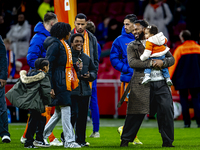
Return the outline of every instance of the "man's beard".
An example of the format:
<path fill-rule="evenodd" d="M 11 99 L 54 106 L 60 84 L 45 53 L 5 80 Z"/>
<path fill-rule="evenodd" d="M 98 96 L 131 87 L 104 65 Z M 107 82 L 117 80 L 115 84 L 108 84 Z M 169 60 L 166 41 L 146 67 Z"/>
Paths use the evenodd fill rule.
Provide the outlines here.
<path fill-rule="evenodd" d="M 23 25 L 25 21 L 18 21 L 18 23 L 21 27 Z"/>
<path fill-rule="evenodd" d="M 139 40 L 142 40 L 144 36 L 144 32 L 141 32 L 140 36 L 139 34 Z"/>

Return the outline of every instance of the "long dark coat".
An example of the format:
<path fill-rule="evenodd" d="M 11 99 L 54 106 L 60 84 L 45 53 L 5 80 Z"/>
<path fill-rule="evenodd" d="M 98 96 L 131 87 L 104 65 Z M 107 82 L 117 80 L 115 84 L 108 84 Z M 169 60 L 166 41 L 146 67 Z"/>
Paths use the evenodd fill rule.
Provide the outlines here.
<path fill-rule="evenodd" d="M 54 89 L 56 98 L 55 106 L 60 105 L 70 106 L 71 104 L 71 91 L 69 91 L 67 90 L 66 81 L 65 71 L 67 59 L 66 51 L 63 44 L 62 44 L 60 40 L 54 37 L 50 36 L 48 37 L 47 37 L 43 44 L 44 48 L 47 49 L 46 57 L 49 61 L 50 65 L 49 66 L 49 73 L 51 84 L 51 88 Z"/>
<path fill-rule="evenodd" d="M 142 80 L 143 80 L 142 77 L 144 77 L 144 69 L 146 68 L 150 68 L 150 60 L 142 61 L 141 62 L 140 57 L 143 53 L 145 48 L 141 42 L 137 40 L 135 40 L 128 45 L 127 50 L 128 62 L 130 66 L 130 67 L 134 69 L 134 73 L 133 76 L 134 76 L 131 80 L 131 87 L 128 104 L 127 110 L 127 114 L 147 114 L 149 113 L 150 93 L 150 84 L 144 85 L 141 84 Z M 174 58 L 170 52 L 168 52 L 165 57 L 164 61 L 165 61 L 163 68 L 169 67 L 174 64 Z"/>

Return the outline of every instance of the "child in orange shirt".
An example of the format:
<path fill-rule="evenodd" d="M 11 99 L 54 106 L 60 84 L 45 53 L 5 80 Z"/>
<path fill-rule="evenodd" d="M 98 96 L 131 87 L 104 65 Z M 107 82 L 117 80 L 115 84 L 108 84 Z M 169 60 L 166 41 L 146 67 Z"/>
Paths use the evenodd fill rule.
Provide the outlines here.
<path fill-rule="evenodd" d="M 160 32 L 158 34 L 158 29 L 156 26 L 152 25 L 153 26 L 148 26 L 145 30 L 145 36 L 146 40 L 145 49 L 143 53 L 140 57 L 141 60 L 144 61 L 147 59 L 158 59 L 162 60 L 165 58 L 165 54 L 169 51 L 169 47 L 163 45 L 167 43 L 167 38 L 162 34 L 164 33 Z M 151 77 L 150 76 L 151 72 L 151 68 L 148 68 L 144 70 L 145 76 L 142 82 L 142 84 L 146 84 L 151 81 Z M 161 70 L 164 77 L 165 78 L 168 85 L 169 86 L 173 85 L 172 84 L 172 81 L 171 81 L 169 73 L 168 68 L 164 68 Z"/>

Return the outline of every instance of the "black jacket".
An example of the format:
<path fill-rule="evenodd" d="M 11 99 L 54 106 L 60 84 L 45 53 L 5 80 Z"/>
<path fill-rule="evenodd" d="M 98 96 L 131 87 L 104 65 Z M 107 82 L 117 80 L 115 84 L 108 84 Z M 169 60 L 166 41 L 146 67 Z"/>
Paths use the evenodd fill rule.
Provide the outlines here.
<path fill-rule="evenodd" d="M 72 52 L 72 56 L 74 65 L 75 70 L 76 68 L 77 75 L 79 79 L 79 86 L 75 89 L 73 90 L 71 95 L 84 96 L 90 96 L 92 95 L 92 91 L 89 85 L 89 81 L 94 81 L 96 79 L 97 75 L 97 72 L 94 63 L 93 63 L 91 58 L 82 51 L 81 52 L 79 51 L 73 50 L 73 48 L 71 48 Z M 78 59 L 79 58 L 81 59 L 83 63 L 83 67 L 81 71 L 80 72 L 76 66 L 76 63 Z M 88 72 L 88 70 L 90 74 L 90 78 L 86 79 L 80 76 Z"/>
<path fill-rule="evenodd" d="M 49 73 L 51 84 L 51 88 L 54 89 L 56 98 L 56 103 L 53 105 L 63 105 L 67 106 L 71 105 L 71 100 L 70 95 L 71 97 L 71 91 L 66 90 L 67 88 L 66 83 L 65 70 L 67 59 L 66 51 L 63 44 L 62 44 L 60 40 L 54 37 L 50 36 L 48 37 L 47 37 L 43 44 L 44 48 L 47 50 L 46 57 L 49 61 L 50 65 L 49 66 Z"/>
<path fill-rule="evenodd" d="M 182 55 L 178 62 L 178 64 L 176 68 L 173 76 L 172 79 L 174 85 L 176 90 L 184 89 L 199 88 L 200 86 L 200 54 L 186 54 L 188 55 Z"/>
<path fill-rule="evenodd" d="M 86 31 L 88 32 L 89 40 L 89 45 L 90 53 L 90 57 L 92 60 L 95 66 L 96 70 L 97 72 L 98 70 L 99 63 L 98 56 L 98 49 L 97 40 L 95 36 L 90 32 L 87 30 Z M 74 28 L 71 32 L 71 37 L 74 33 Z M 69 40 L 70 42 L 70 39 Z"/>
<path fill-rule="evenodd" d="M 7 58 L 6 49 L 1 36 L 0 37 L 0 79 L 7 80 L 8 69 L 7 62 Z"/>

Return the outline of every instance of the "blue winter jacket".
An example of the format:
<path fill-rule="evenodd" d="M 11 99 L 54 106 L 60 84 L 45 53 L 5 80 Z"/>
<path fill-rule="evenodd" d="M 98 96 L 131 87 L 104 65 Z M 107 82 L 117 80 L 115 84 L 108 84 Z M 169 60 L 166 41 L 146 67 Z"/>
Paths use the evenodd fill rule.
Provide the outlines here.
<path fill-rule="evenodd" d="M 35 68 L 34 65 L 36 59 L 39 58 L 45 58 L 46 54 L 46 51 L 43 46 L 43 43 L 48 36 L 50 36 L 50 32 L 45 29 L 43 24 L 44 23 L 40 22 L 35 26 L 34 31 L 36 33 L 33 37 L 30 42 L 30 44 L 27 55 L 27 61 L 28 65 L 32 68 L 31 69 Z"/>
<path fill-rule="evenodd" d="M 118 36 L 113 43 L 111 49 L 110 56 L 110 60 L 113 67 L 117 70 L 121 72 L 120 80 L 123 82 L 129 82 L 133 74 L 133 69 L 129 66 L 127 58 L 127 47 L 130 42 L 135 40 L 135 38 L 133 34 L 131 33 L 127 34 L 123 26 L 122 31 L 122 35 Z"/>

